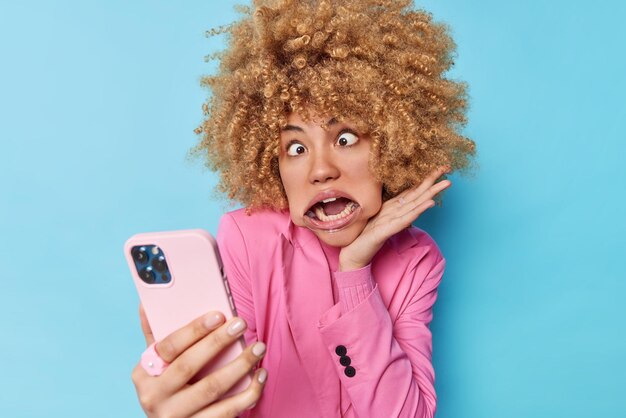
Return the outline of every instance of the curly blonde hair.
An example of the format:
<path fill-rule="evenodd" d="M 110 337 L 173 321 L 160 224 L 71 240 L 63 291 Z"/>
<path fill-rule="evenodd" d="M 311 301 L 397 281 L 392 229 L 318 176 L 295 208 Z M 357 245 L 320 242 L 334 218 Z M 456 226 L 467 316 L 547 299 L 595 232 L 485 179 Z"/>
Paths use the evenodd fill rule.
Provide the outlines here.
<path fill-rule="evenodd" d="M 453 64 L 455 45 L 444 24 L 434 23 L 430 14 L 421 10 L 411 10 L 411 0 L 293 0 L 263 1 L 255 0 L 252 7 L 238 7 L 243 17 L 231 25 L 210 31 L 211 35 L 225 32 L 228 36 L 227 50 L 212 55 L 220 61 L 218 73 L 201 78 L 201 83 L 212 93 L 203 107 L 205 118 L 196 131 L 202 138 L 191 153 L 204 156 L 209 168 L 220 173 L 219 191 L 251 210 L 261 208 L 286 209 L 288 204 L 278 168 L 280 132 L 286 125 L 287 113 L 296 112 L 307 118 L 307 111 L 355 122 L 359 132 L 371 138 L 370 170 L 377 180 L 383 182 L 383 201 L 391 198 L 408 188 L 418 185 L 436 167 L 447 164 L 454 170 L 468 171 L 475 153 L 475 143 L 458 132 L 466 123 L 466 84 L 444 78 L 444 74 Z"/>

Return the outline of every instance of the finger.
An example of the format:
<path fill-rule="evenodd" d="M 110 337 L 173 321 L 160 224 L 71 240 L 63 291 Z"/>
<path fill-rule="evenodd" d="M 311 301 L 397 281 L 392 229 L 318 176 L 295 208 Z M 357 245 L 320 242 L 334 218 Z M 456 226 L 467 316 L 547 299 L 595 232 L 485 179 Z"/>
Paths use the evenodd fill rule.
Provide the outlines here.
<path fill-rule="evenodd" d="M 246 375 L 248 375 L 253 368 L 265 354 L 265 344 L 261 342 L 258 342 L 246 348 L 237 358 L 221 368 L 213 372 L 199 381 L 177 393 L 174 400 L 178 405 L 185 405 L 186 415 L 197 411 L 218 400 Z"/>
<path fill-rule="evenodd" d="M 167 363 L 171 363 L 182 353 L 199 340 L 205 337 L 223 323 L 224 319 L 223 315 L 219 312 L 211 312 L 194 320 L 187 325 L 175 331 L 156 344 L 155 349 L 161 358 Z"/>
<path fill-rule="evenodd" d="M 435 196 L 447 188 L 451 186 L 451 182 L 448 180 L 444 180 L 435 184 L 425 191 L 414 200 L 413 205 L 415 206 L 433 198 Z"/>
<path fill-rule="evenodd" d="M 145 370 L 140 363 L 137 363 L 133 369 L 131 374 L 131 378 L 136 388 L 139 392 L 139 388 L 143 381 L 147 378 L 151 378 Z"/>
<path fill-rule="evenodd" d="M 238 394 L 213 404 L 197 413 L 192 416 L 192 418 L 236 417 L 244 411 L 255 406 L 259 399 L 267 380 L 267 371 L 261 367 L 254 375 L 251 383 L 247 389 Z"/>
<path fill-rule="evenodd" d="M 141 326 L 142 330 L 147 346 L 151 345 L 154 341 L 154 337 L 146 315 L 142 305 L 140 302 L 139 307 L 139 313 Z"/>
<path fill-rule="evenodd" d="M 432 198 L 442 191 L 451 186 L 451 182 L 448 180 L 443 180 L 433 185 L 429 189 L 417 196 L 413 196 L 413 199 L 409 201 L 405 200 L 402 204 L 398 204 L 393 208 L 390 209 L 390 216 L 394 218 L 402 218 L 409 213 L 414 213 L 417 206 Z"/>
<path fill-rule="evenodd" d="M 409 211 L 400 216 L 396 219 L 402 227 L 407 227 L 411 224 L 424 212 L 428 209 L 433 207 L 435 204 L 434 200 L 431 199 L 420 203 L 415 206 Z"/>
<path fill-rule="evenodd" d="M 434 184 L 436 180 L 449 171 L 449 166 L 443 166 L 445 167 L 440 167 L 432 171 L 417 188 L 409 189 L 403 197 L 407 201 L 415 200 L 414 199 L 419 196 L 427 190 Z"/>
<path fill-rule="evenodd" d="M 198 341 L 179 355 L 169 366 L 162 375 L 163 379 L 164 390 L 172 393 L 178 390 L 182 387 L 204 367 L 207 363 L 221 352 L 226 347 L 230 345 L 238 339 L 244 332 L 247 326 L 244 320 L 237 317 L 235 317 Z"/>

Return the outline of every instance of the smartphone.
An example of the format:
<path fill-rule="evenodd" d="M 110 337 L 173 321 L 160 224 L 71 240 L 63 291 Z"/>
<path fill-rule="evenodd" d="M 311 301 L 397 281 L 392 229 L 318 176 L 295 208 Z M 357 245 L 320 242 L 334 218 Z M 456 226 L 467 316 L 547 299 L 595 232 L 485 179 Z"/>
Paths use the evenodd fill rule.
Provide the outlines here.
<path fill-rule="evenodd" d="M 125 242 L 124 251 L 137 291 L 156 341 L 160 341 L 168 335 L 209 311 L 221 311 L 227 320 L 236 315 L 236 311 L 215 240 L 207 231 L 198 229 L 165 232 L 143 233 L 132 236 Z M 241 336 L 238 341 L 226 348 L 206 365 L 189 383 L 193 383 L 237 357 L 245 347 L 245 340 Z M 249 385 L 251 377 L 247 375 L 223 397 L 239 393 Z"/>

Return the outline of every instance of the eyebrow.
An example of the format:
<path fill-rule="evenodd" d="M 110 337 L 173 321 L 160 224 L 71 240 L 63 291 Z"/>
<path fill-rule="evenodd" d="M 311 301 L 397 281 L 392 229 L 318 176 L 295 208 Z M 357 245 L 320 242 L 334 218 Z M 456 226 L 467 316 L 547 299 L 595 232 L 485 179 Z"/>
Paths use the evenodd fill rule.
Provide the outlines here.
<path fill-rule="evenodd" d="M 294 125 L 286 125 L 284 129 L 281 131 L 291 131 L 304 132 L 304 131 L 301 127 Z M 339 122 L 337 120 L 336 118 L 331 118 L 327 123 L 326 121 L 326 125 L 331 126 Z"/>

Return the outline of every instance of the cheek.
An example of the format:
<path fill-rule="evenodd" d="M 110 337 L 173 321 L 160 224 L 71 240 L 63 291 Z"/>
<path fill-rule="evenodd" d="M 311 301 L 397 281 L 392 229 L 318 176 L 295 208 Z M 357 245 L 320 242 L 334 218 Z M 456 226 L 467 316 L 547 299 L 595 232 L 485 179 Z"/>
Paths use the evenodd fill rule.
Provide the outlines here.
<path fill-rule="evenodd" d="M 287 196 L 288 200 L 291 200 L 290 195 L 293 188 L 292 182 L 293 176 L 289 171 L 287 166 L 282 162 L 282 159 L 279 159 L 279 171 L 281 182 Z"/>
<path fill-rule="evenodd" d="M 279 169 L 281 180 L 287 199 L 292 220 L 297 225 L 303 224 L 299 218 L 300 208 L 302 197 L 302 193 L 298 191 L 302 189 L 302 188 L 298 186 L 294 180 L 295 178 L 294 174 L 289 169 L 279 162 Z"/>
<path fill-rule="evenodd" d="M 382 186 L 378 187 L 374 187 L 369 194 L 367 201 L 368 205 L 367 212 L 370 217 L 376 215 L 380 210 L 382 206 Z"/>
<path fill-rule="evenodd" d="M 368 203 L 367 207 L 365 209 L 365 214 L 368 220 L 372 218 L 377 215 L 380 211 L 382 207 L 382 198 L 378 195 L 372 195 L 369 200 Z"/>
<path fill-rule="evenodd" d="M 360 188 L 362 191 L 362 196 L 364 205 L 369 216 L 373 216 L 378 213 L 382 206 L 382 183 L 378 182 L 369 172 L 364 172 L 361 178 L 367 179 L 364 181 L 360 181 Z"/>

